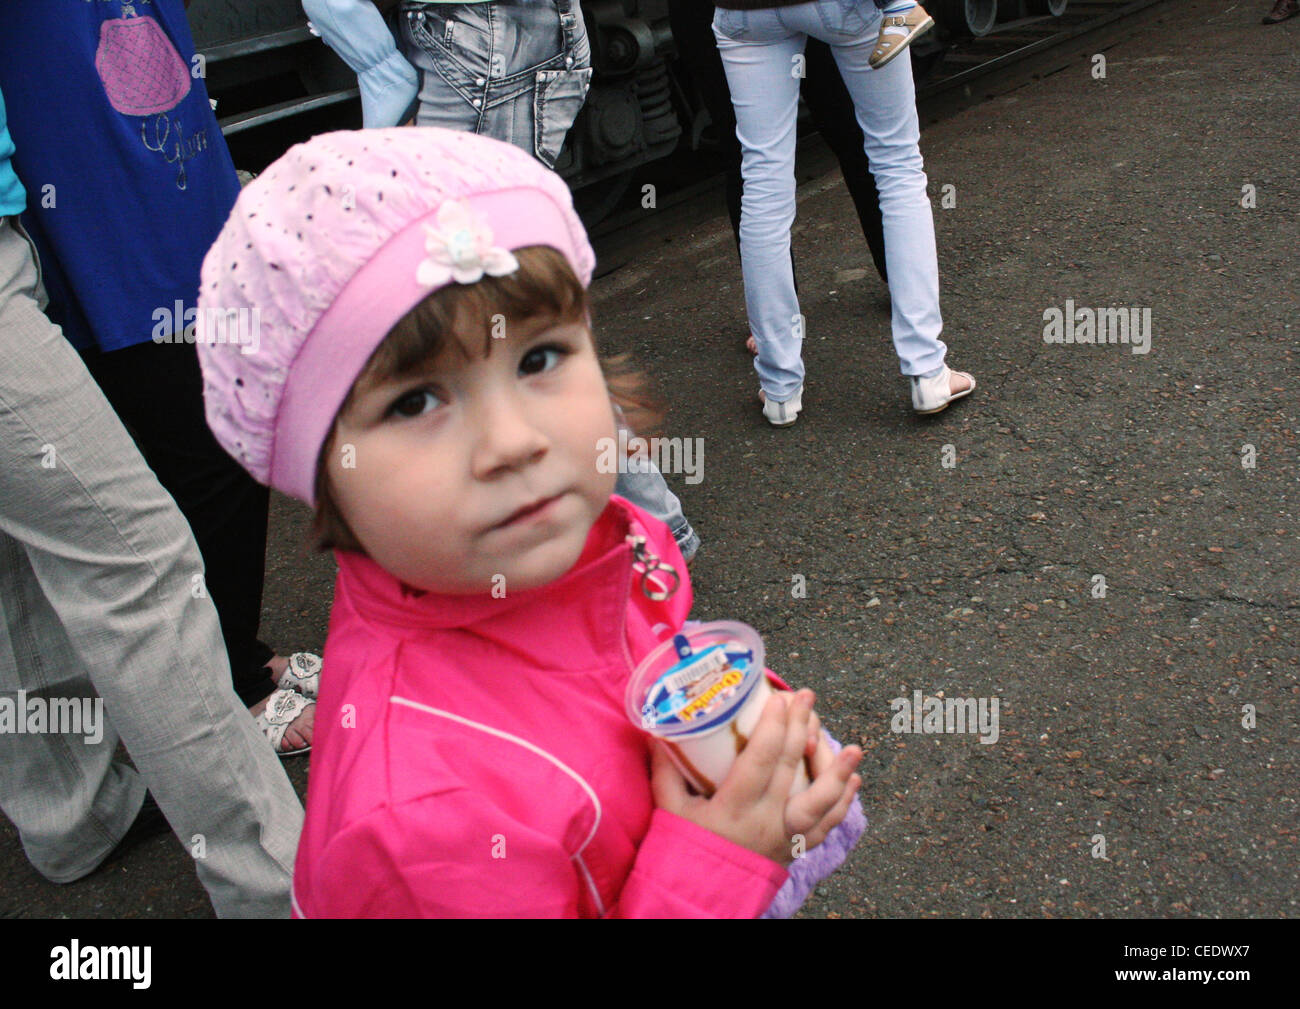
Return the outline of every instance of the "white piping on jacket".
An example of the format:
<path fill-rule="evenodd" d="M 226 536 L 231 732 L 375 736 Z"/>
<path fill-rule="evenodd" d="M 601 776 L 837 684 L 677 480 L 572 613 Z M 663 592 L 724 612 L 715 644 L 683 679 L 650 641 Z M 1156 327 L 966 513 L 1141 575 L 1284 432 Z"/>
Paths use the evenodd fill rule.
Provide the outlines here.
<path fill-rule="evenodd" d="M 599 893 L 581 857 L 585 848 L 595 837 L 603 815 L 602 808 L 597 795 L 588 783 L 575 771 L 558 758 L 529 741 L 509 733 L 450 712 L 394 695 L 389 698 L 390 704 L 399 704 L 430 714 L 442 717 L 515 743 L 549 761 L 575 780 L 587 795 L 595 808 L 596 818 L 589 834 L 570 859 L 577 864 L 593 897 L 600 915 L 604 917 L 605 909 Z"/>

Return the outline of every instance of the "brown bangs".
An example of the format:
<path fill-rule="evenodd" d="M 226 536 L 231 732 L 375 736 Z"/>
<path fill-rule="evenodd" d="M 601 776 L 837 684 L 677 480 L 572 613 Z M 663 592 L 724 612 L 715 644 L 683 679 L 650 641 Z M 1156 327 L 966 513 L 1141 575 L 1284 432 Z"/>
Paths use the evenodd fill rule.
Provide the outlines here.
<path fill-rule="evenodd" d="M 483 356 L 489 354 L 494 333 L 499 336 L 505 323 L 543 315 L 564 323 L 582 320 L 588 309 L 588 294 L 561 252 L 546 246 L 530 246 L 515 251 L 520 268 L 510 274 L 498 277 L 485 276 L 475 284 L 450 284 L 430 294 L 397 322 L 370 357 L 341 408 L 345 412 L 359 391 L 416 373 L 448 350 L 472 357 L 474 337 L 481 336 Z"/>

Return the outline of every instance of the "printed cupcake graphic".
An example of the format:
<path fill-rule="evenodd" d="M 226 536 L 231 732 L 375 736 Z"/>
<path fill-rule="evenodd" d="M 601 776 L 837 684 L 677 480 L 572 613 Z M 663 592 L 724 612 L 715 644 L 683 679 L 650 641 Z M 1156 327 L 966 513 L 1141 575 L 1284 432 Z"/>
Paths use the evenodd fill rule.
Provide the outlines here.
<path fill-rule="evenodd" d="M 113 108 L 124 115 L 145 116 L 167 112 L 178 105 L 188 94 L 191 86 L 189 69 L 159 24 L 152 17 L 136 15 L 131 4 L 123 4 L 122 17 L 103 21 L 94 63 Z"/>

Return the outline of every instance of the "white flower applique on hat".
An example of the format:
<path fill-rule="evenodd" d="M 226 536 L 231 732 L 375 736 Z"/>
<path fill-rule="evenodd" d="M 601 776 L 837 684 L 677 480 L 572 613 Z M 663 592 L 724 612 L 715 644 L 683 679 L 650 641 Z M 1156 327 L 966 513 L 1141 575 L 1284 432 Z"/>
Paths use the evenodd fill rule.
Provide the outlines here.
<path fill-rule="evenodd" d="M 494 237 L 489 226 L 476 215 L 464 200 L 446 201 L 437 212 L 437 227 L 425 226 L 426 233 L 425 250 L 430 255 L 419 263 L 416 282 L 429 287 L 441 286 L 451 282 L 467 284 L 478 282 L 484 275 L 500 276 L 512 273 L 518 269 L 518 260 L 509 250 L 492 244 Z"/>

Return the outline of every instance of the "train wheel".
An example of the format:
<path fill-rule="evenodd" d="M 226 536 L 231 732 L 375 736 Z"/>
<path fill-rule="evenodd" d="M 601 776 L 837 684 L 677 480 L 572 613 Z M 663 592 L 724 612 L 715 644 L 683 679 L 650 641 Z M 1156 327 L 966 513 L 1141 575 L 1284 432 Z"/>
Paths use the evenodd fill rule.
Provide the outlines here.
<path fill-rule="evenodd" d="M 966 36 L 981 37 L 991 32 L 997 20 L 998 8 L 998 0 L 947 0 L 941 9 L 943 25 L 954 35 L 961 37 Z"/>
<path fill-rule="evenodd" d="M 1029 13 L 1035 15 L 1047 15 L 1059 17 L 1063 15 L 1068 5 L 1068 0 L 1029 0 L 1028 7 Z"/>

